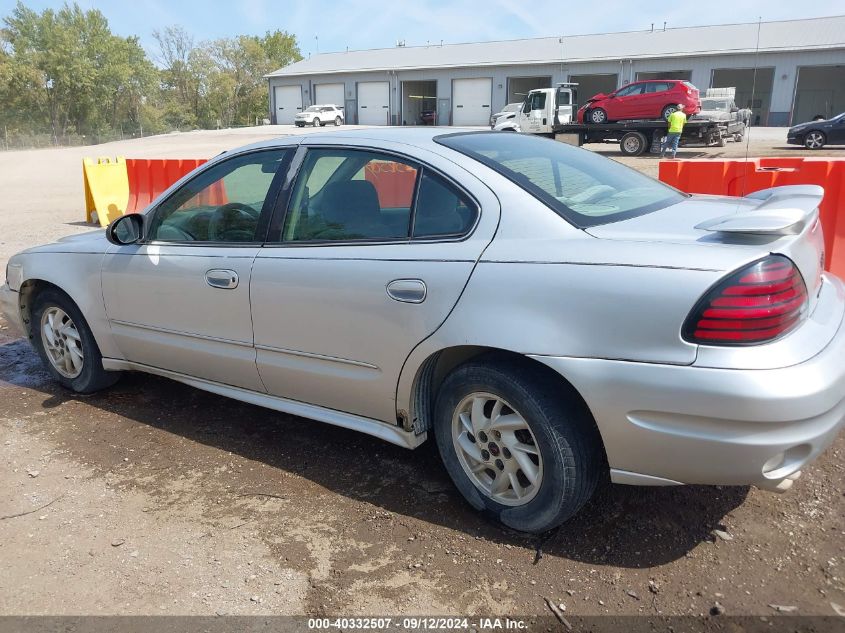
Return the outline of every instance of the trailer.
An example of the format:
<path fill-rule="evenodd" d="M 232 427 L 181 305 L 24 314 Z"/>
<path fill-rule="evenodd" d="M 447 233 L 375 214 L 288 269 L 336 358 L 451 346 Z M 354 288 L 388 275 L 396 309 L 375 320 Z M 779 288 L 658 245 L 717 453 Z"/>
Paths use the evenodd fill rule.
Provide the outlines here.
<path fill-rule="evenodd" d="M 580 146 L 589 143 L 619 143 L 620 151 L 627 156 L 638 156 L 648 152 L 659 153 L 664 138 L 668 131 L 668 122 L 661 119 L 656 120 L 635 120 L 604 124 L 591 124 L 567 123 L 553 126 L 551 136 L 555 139 Z M 725 146 L 725 129 L 718 121 L 690 119 L 684 126 L 680 141 L 681 146 L 699 145 L 706 146 Z"/>

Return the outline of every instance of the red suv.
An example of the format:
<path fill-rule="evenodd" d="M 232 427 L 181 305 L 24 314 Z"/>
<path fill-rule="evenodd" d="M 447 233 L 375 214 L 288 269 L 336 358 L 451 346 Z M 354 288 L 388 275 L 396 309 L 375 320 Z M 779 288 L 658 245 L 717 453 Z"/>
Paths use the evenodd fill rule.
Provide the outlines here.
<path fill-rule="evenodd" d="M 689 82 L 681 80 L 650 80 L 633 82 L 607 95 L 599 94 L 588 100 L 586 104 L 579 109 L 577 116 L 577 122 L 599 124 L 622 120 L 667 118 L 677 108 L 677 104 L 683 103 L 688 117 L 698 113 L 701 109 L 699 90 Z"/>

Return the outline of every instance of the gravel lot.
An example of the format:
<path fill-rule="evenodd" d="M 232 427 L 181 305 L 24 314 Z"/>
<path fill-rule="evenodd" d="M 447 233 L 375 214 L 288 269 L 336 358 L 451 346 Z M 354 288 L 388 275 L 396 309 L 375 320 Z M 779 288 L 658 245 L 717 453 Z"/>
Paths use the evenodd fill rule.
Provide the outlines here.
<path fill-rule="evenodd" d="M 467 508 L 449 482 L 431 445 L 411 453 L 366 436 L 227 400 L 160 378 L 129 374 L 108 392 L 82 398 L 61 390 L 49 380 L 28 344 L 10 337 L 0 319 L 0 614 L 513 614 L 549 614 L 545 599 L 565 605 L 567 615 L 622 614 L 706 614 L 719 603 L 728 615 L 845 615 L 845 439 L 843 435 L 785 496 L 732 487 L 638 488 L 606 485 L 582 514 L 544 541 L 492 527 Z M 81 172 L 82 156 L 209 157 L 220 151 L 293 130 L 278 126 L 169 135 L 90 147 L 0 153 L 0 265 L 20 249 L 85 229 Z M 749 155 L 805 155 L 784 143 L 785 129 L 753 129 Z M 746 144 L 728 144 L 725 148 L 682 149 L 682 158 L 744 156 Z M 590 146 L 647 173 L 656 174 L 655 158 L 620 159 L 616 146 Z M 841 149 L 829 149 L 824 155 L 845 156 Z"/>

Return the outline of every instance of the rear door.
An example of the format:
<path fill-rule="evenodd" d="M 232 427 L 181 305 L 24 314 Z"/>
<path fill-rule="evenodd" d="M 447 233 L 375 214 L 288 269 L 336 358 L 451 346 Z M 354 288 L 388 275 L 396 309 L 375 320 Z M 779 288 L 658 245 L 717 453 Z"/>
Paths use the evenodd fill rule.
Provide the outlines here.
<path fill-rule="evenodd" d="M 669 91 L 671 84 L 667 82 L 650 82 L 645 85 L 645 89 L 644 93 L 640 99 L 639 115 L 648 118 L 659 118 L 663 108 L 671 102 L 673 98 Z"/>
<path fill-rule="evenodd" d="M 258 367 L 262 380 L 271 394 L 391 423 L 396 423 L 395 392 L 401 368 L 414 347 L 438 328 L 458 300 L 479 256 L 492 238 L 499 215 L 498 201 L 481 182 L 441 156 L 418 150 L 415 160 L 397 151 L 408 146 L 386 144 L 380 149 L 326 145 L 300 149 L 296 161 L 303 160 L 294 184 L 289 188 L 287 212 L 254 262 L 252 282 L 252 311 Z"/>

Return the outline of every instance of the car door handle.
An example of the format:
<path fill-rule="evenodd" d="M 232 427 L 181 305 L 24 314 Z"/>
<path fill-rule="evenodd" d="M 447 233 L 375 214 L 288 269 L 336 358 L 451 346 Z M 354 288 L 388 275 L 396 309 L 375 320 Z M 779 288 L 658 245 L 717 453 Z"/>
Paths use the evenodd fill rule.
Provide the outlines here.
<path fill-rule="evenodd" d="M 214 288 L 225 289 L 233 289 L 237 287 L 239 282 L 239 276 L 235 271 L 226 269 L 213 269 L 206 272 L 206 281 L 208 285 Z"/>
<path fill-rule="evenodd" d="M 425 300 L 427 293 L 427 288 L 425 283 L 419 279 L 397 279 L 388 283 L 386 287 L 387 294 L 394 300 L 407 303 L 421 303 Z"/>

